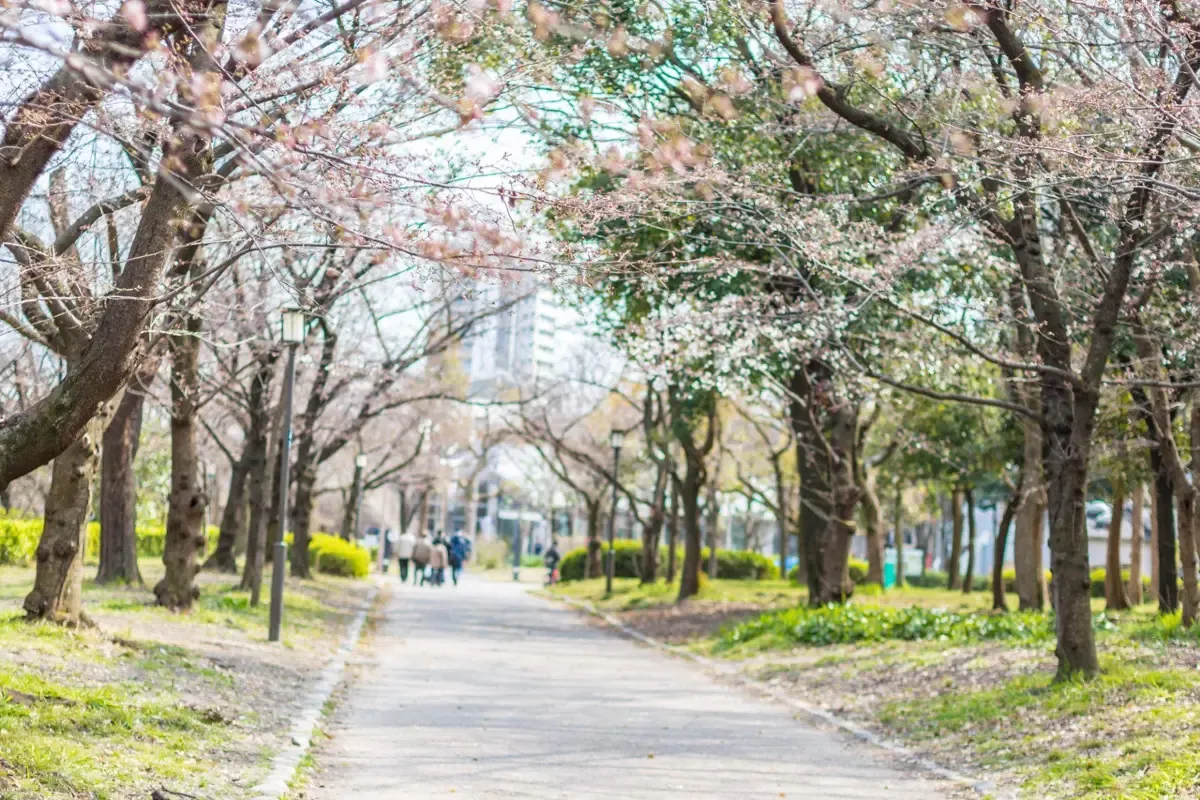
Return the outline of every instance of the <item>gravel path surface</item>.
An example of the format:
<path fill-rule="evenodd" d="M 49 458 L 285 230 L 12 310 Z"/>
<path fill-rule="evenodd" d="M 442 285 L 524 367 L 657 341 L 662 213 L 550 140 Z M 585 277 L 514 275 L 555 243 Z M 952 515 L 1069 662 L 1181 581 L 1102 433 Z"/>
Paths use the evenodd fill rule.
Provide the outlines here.
<path fill-rule="evenodd" d="M 912 775 L 884 760 L 880 752 L 794 718 L 789 710 L 717 681 L 693 665 L 596 629 L 575 614 L 526 593 L 527 587 L 467 577 L 459 587 L 395 588 L 344 701 L 325 729 L 334 737 L 319 749 L 317 770 L 302 795 L 313 800 L 429 798 L 823 798 L 932 799 L 951 796 L 941 783 Z"/>

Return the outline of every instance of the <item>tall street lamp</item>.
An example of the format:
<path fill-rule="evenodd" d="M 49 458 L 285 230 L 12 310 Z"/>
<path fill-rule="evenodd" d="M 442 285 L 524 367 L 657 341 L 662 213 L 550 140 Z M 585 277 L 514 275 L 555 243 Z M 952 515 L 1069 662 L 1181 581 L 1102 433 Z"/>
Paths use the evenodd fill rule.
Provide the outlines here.
<path fill-rule="evenodd" d="M 624 433 L 620 431 L 613 431 L 610 436 L 610 443 L 613 449 L 612 511 L 610 515 L 608 530 L 608 557 L 606 575 L 606 594 L 611 596 L 615 571 L 615 546 L 614 541 L 618 494 L 618 475 L 620 451 L 624 440 Z"/>
<path fill-rule="evenodd" d="M 287 543 L 282 539 L 288 528 L 288 504 L 290 477 L 290 451 L 292 435 L 292 411 L 295 374 L 295 358 L 298 345 L 303 341 L 305 329 L 305 312 L 298 308 L 284 308 L 281 313 L 281 340 L 288 350 L 284 385 L 282 437 L 280 452 L 279 477 L 280 541 L 275 545 L 270 604 L 268 641 L 279 642 L 282 617 L 284 581 L 287 558 Z"/>

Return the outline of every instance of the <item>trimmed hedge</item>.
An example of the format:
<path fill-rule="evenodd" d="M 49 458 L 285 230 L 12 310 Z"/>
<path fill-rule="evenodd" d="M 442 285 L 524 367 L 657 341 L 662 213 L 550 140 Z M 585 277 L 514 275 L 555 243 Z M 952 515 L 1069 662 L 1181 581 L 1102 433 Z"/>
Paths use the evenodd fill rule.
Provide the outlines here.
<path fill-rule="evenodd" d="M 927 588 L 948 589 L 948 573 L 941 571 L 927 570 L 923 575 L 906 577 L 906 585 L 918 588 Z M 990 569 L 984 574 L 978 574 L 974 576 L 972 583 L 973 591 L 989 591 L 991 586 L 991 573 Z"/>
<path fill-rule="evenodd" d="M 1105 598 L 1106 568 L 1092 568 L 1090 575 L 1091 581 L 1090 596 L 1094 598 Z M 1157 591 L 1152 591 L 1149 575 L 1143 575 L 1141 580 L 1143 589 L 1143 603 L 1157 602 Z M 1130 570 L 1122 570 L 1122 582 L 1127 586 L 1130 579 Z"/>
<path fill-rule="evenodd" d="M 361 546 L 329 534 L 315 533 L 310 538 L 308 555 L 310 567 L 316 572 L 345 577 L 362 578 L 367 576 L 371 561 L 369 552 Z"/>
<path fill-rule="evenodd" d="M 165 545 L 165 526 L 158 524 L 147 524 L 136 526 L 137 548 L 137 557 L 162 557 Z M 99 555 L 101 530 L 100 522 L 88 522 L 85 550 L 85 560 L 96 560 Z M 219 534 L 219 527 L 211 525 L 207 528 L 207 544 L 205 553 L 200 556 L 203 558 L 215 550 Z"/>
<path fill-rule="evenodd" d="M 772 559 L 754 552 L 717 549 L 717 578 L 722 579 L 758 580 L 778 578 L 778 568 Z M 632 540 L 619 540 L 614 543 L 615 561 L 614 573 L 616 577 L 635 578 L 640 576 L 641 542 Z M 587 553 L 586 548 L 578 548 L 567 553 L 560 564 L 560 578 L 564 581 L 580 580 L 584 579 Z M 709 551 L 706 547 L 701 554 L 702 571 L 708 565 Z M 665 564 L 667 553 L 666 548 L 660 548 L 659 564 Z M 607 549 L 607 544 L 602 549 L 602 559 L 606 557 Z M 682 551 L 678 551 L 678 563 L 682 564 Z"/>

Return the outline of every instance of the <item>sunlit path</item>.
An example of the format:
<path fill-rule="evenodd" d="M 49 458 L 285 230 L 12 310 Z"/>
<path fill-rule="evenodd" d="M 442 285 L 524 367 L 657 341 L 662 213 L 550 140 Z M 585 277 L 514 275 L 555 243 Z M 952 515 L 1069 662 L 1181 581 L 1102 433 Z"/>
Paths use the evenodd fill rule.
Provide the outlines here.
<path fill-rule="evenodd" d="M 455 587 L 397 590 L 375 634 L 371 664 L 362 670 L 328 728 L 333 738 L 316 757 L 319 767 L 307 795 L 321 800 L 444 797 L 611 798 L 934 798 L 942 796 L 938 785 L 878 763 L 873 752 L 794 719 L 787 710 L 717 683 L 697 668 L 588 626 L 579 617 L 523 592 L 520 587 L 475 578 Z"/>

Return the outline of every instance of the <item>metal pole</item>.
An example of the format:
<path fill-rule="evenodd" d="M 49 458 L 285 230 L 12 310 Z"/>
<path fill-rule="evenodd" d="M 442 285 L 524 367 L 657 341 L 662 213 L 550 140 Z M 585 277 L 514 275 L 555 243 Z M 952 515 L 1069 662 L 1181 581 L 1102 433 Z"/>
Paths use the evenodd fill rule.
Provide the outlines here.
<path fill-rule="evenodd" d="M 284 388 L 282 438 L 280 451 L 279 482 L 280 531 L 281 539 L 275 547 L 270 604 L 270 621 L 268 641 L 273 642 L 279 641 L 283 602 L 284 578 L 287 560 L 287 545 L 281 538 L 286 535 L 288 527 L 288 506 L 290 475 L 290 450 L 292 434 L 292 410 L 295 373 L 295 361 L 296 345 L 289 345 Z"/>
<path fill-rule="evenodd" d="M 287 562 L 288 547 L 286 542 L 281 540 L 275 544 L 274 555 L 274 564 L 277 565 L 273 570 L 271 590 L 271 601 L 269 615 L 269 642 L 276 642 L 280 641 L 280 633 L 282 618 L 282 601 L 284 586 L 284 570 L 281 566 Z"/>
<path fill-rule="evenodd" d="M 608 557 L 606 573 L 606 595 L 611 595 L 615 571 L 615 553 L 614 544 L 616 515 L 617 511 L 618 493 L 617 473 L 619 466 L 620 447 L 614 447 L 614 465 L 612 495 L 612 511 L 610 515 L 608 531 Z"/>
<path fill-rule="evenodd" d="M 516 525 L 513 542 L 513 556 L 512 560 L 513 578 L 514 582 L 519 581 L 520 577 L 520 570 L 522 555 L 522 537 L 521 508 L 518 504 L 517 509 Z"/>

